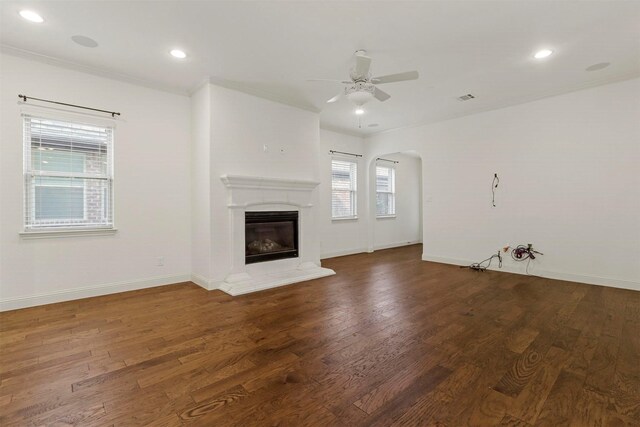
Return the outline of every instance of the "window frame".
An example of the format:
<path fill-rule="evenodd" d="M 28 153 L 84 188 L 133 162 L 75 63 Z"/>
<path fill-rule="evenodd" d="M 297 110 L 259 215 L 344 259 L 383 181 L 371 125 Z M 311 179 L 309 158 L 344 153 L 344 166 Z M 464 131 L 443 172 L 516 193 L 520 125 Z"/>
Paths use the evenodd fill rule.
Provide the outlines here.
<path fill-rule="evenodd" d="M 114 170 L 115 120 L 106 119 L 87 115 L 63 112 L 57 113 L 44 108 L 30 106 L 22 109 L 20 117 L 22 129 L 23 169 L 23 186 L 22 193 L 23 197 L 22 230 L 19 234 L 23 237 L 31 237 L 38 238 L 42 237 L 94 235 L 99 234 L 111 234 L 117 231 L 115 224 L 114 191 L 115 184 Z M 50 171 L 38 169 L 33 157 L 32 139 L 26 140 L 31 134 L 31 124 L 28 120 L 47 120 L 70 123 L 75 125 L 105 128 L 110 135 L 105 147 L 105 155 L 106 165 L 103 172 L 86 172 L 87 157 L 83 156 L 84 172 L 72 171 Z M 37 211 L 35 201 L 37 187 L 83 188 L 83 219 L 72 220 L 66 219 L 36 219 Z M 101 223 L 82 225 L 89 220 L 87 209 L 88 205 L 87 184 L 90 180 L 102 181 L 107 183 L 99 191 L 103 204 L 99 209 Z M 85 180 L 82 185 L 54 185 L 38 184 L 38 178 L 52 178 Z M 66 220 L 69 224 L 62 224 Z"/>
<path fill-rule="evenodd" d="M 396 193 L 397 195 L 396 186 L 396 169 L 395 164 L 388 165 L 376 162 L 375 167 L 376 196 L 376 219 L 393 218 L 397 218 Z M 392 201 L 393 212 L 391 213 L 379 214 L 377 206 L 378 194 L 385 194 L 389 196 Z M 380 191 L 378 188 L 378 168 L 383 168 L 389 170 L 389 178 L 391 182 L 391 191 Z M 389 205 L 387 203 L 387 208 Z"/>
<path fill-rule="evenodd" d="M 358 220 L 358 198 L 357 200 L 358 192 L 357 188 L 358 174 L 358 160 L 339 156 L 332 156 L 330 165 L 331 169 L 331 201 L 330 205 L 331 213 L 331 221 L 341 221 Z M 353 169 L 350 167 L 349 175 L 350 181 L 353 185 L 351 189 L 347 190 L 337 189 L 334 188 L 334 182 L 333 178 L 334 170 L 334 162 L 341 162 L 353 165 Z M 345 216 L 334 216 L 333 205 L 333 199 L 335 191 L 344 192 L 348 191 L 350 193 L 351 207 L 351 215 Z"/>

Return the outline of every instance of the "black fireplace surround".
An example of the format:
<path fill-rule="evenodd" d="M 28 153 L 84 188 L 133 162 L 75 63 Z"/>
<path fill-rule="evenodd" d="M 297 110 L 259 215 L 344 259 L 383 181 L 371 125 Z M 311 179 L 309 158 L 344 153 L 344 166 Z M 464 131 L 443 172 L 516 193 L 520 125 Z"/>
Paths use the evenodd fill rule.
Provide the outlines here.
<path fill-rule="evenodd" d="M 249 264 L 268 261 L 298 257 L 298 211 L 247 211 L 245 215 L 245 264 Z"/>

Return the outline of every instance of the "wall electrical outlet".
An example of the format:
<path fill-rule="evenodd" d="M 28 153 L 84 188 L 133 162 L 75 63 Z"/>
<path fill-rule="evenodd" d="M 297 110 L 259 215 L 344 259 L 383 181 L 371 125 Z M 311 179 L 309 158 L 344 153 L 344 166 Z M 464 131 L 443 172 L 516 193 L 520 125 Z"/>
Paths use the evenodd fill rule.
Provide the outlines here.
<path fill-rule="evenodd" d="M 264 144 L 263 147 L 263 152 L 267 153 L 268 151 L 269 153 L 269 148 L 267 144 Z"/>
<path fill-rule="evenodd" d="M 164 257 L 157 257 L 157 261 L 156 265 L 159 266 L 164 266 Z"/>

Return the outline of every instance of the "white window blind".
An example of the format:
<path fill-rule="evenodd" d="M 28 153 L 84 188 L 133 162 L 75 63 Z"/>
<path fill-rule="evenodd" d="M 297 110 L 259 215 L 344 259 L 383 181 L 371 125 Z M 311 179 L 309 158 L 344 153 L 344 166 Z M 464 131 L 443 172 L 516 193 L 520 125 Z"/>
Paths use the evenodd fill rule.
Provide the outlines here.
<path fill-rule="evenodd" d="M 389 166 L 377 164 L 376 167 L 376 216 L 392 216 L 396 214 L 395 203 L 395 169 L 393 166 Z"/>
<path fill-rule="evenodd" d="M 338 159 L 332 159 L 332 205 L 332 219 L 356 218 L 357 214 L 357 163 L 354 161 Z"/>
<path fill-rule="evenodd" d="M 113 184 L 113 128 L 39 117 L 23 114 L 24 148 L 25 202 L 24 223 L 25 231 L 77 229 L 98 229 L 113 228 L 112 194 Z"/>

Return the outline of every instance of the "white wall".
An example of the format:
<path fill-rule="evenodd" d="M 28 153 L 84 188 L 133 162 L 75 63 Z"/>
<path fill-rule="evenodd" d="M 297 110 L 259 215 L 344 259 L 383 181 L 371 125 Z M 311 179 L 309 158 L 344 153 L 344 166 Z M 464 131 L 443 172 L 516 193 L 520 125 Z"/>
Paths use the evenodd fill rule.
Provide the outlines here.
<path fill-rule="evenodd" d="M 208 289 L 208 281 L 211 276 L 211 223 L 210 219 L 211 203 L 210 184 L 211 180 L 210 167 L 211 156 L 210 121 L 211 114 L 210 101 L 210 86 L 205 83 L 191 98 L 191 130 L 192 134 L 191 147 L 191 252 L 191 272 L 193 281 Z"/>
<path fill-rule="evenodd" d="M 422 242 L 422 217 L 421 213 L 422 207 L 421 158 L 399 153 L 378 155 L 384 159 L 399 161 L 395 164 L 396 174 L 396 217 L 375 217 L 375 158 L 370 171 L 371 177 L 371 199 L 373 238 L 374 249 L 383 249 Z M 380 163 L 387 166 L 386 162 Z"/>
<path fill-rule="evenodd" d="M 210 280 L 214 284 L 222 281 L 230 274 L 232 265 L 230 223 L 230 214 L 227 205 L 228 190 L 219 178 L 223 174 L 319 181 L 317 160 L 319 151 L 319 115 L 314 113 L 210 84 L 211 120 L 211 197 L 212 273 Z M 305 260 L 319 263 L 320 258 L 316 224 L 308 224 L 311 228 L 305 228 L 305 239 L 316 243 L 304 254 Z M 318 197 L 315 189 L 313 203 L 317 211 Z"/>
<path fill-rule="evenodd" d="M 327 130 L 320 128 L 320 153 L 318 157 L 321 184 L 319 189 L 320 199 L 320 235 L 321 257 L 325 258 L 367 251 L 367 227 L 369 214 L 367 207 L 367 193 L 368 185 L 364 157 L 358 158 L 350 156 L 345 158 L 358 161 L 357 191 L 358 219 L 336 220 L 331 220 L 331 165 L 332 155 L 328 152 L 332 150 L 364 155 L 365 149 L 363 138 L 348 135 Z"/>
<path fill-rule="evenodd" d="M 505 244 L 533 243 L 544 254 L 534 266 L 533 273 L 552 277 L 607 285 L 640 289 L 640 78 L 548 98 L 521 105 L 427 125 L 386 132 L 367 139 L 372 152 L 381 154 L 392 151 L 417 150 L 423 161 L 424 259 L 463 264 L 484 259 Z M 497 208 L 491 208 L 491 179 L 497 171 L 501 180 L 496 199 Z M 525 266 L 508 261 L 504 268 L 522 272 Z"/>
<path fill-rule="evenodd" d="M 7 309 L 186 280 L 190 273 L 190 146 L 189 101 L 187 97 L 170 94 L 8 55 L 1 55 L 0 60 L 1 84 L 0 97 L 0 201 L 0 308 Z M 17 234 L 22 230 L 22 131 L 18 93 L 37 97 L 120 111 L 115 134 L 115 220 L 118 231 L 115 235 L 36 239 L 24 239 Z M 156 257 L 164 256 L 164 266 L 156 267 Z"/>

